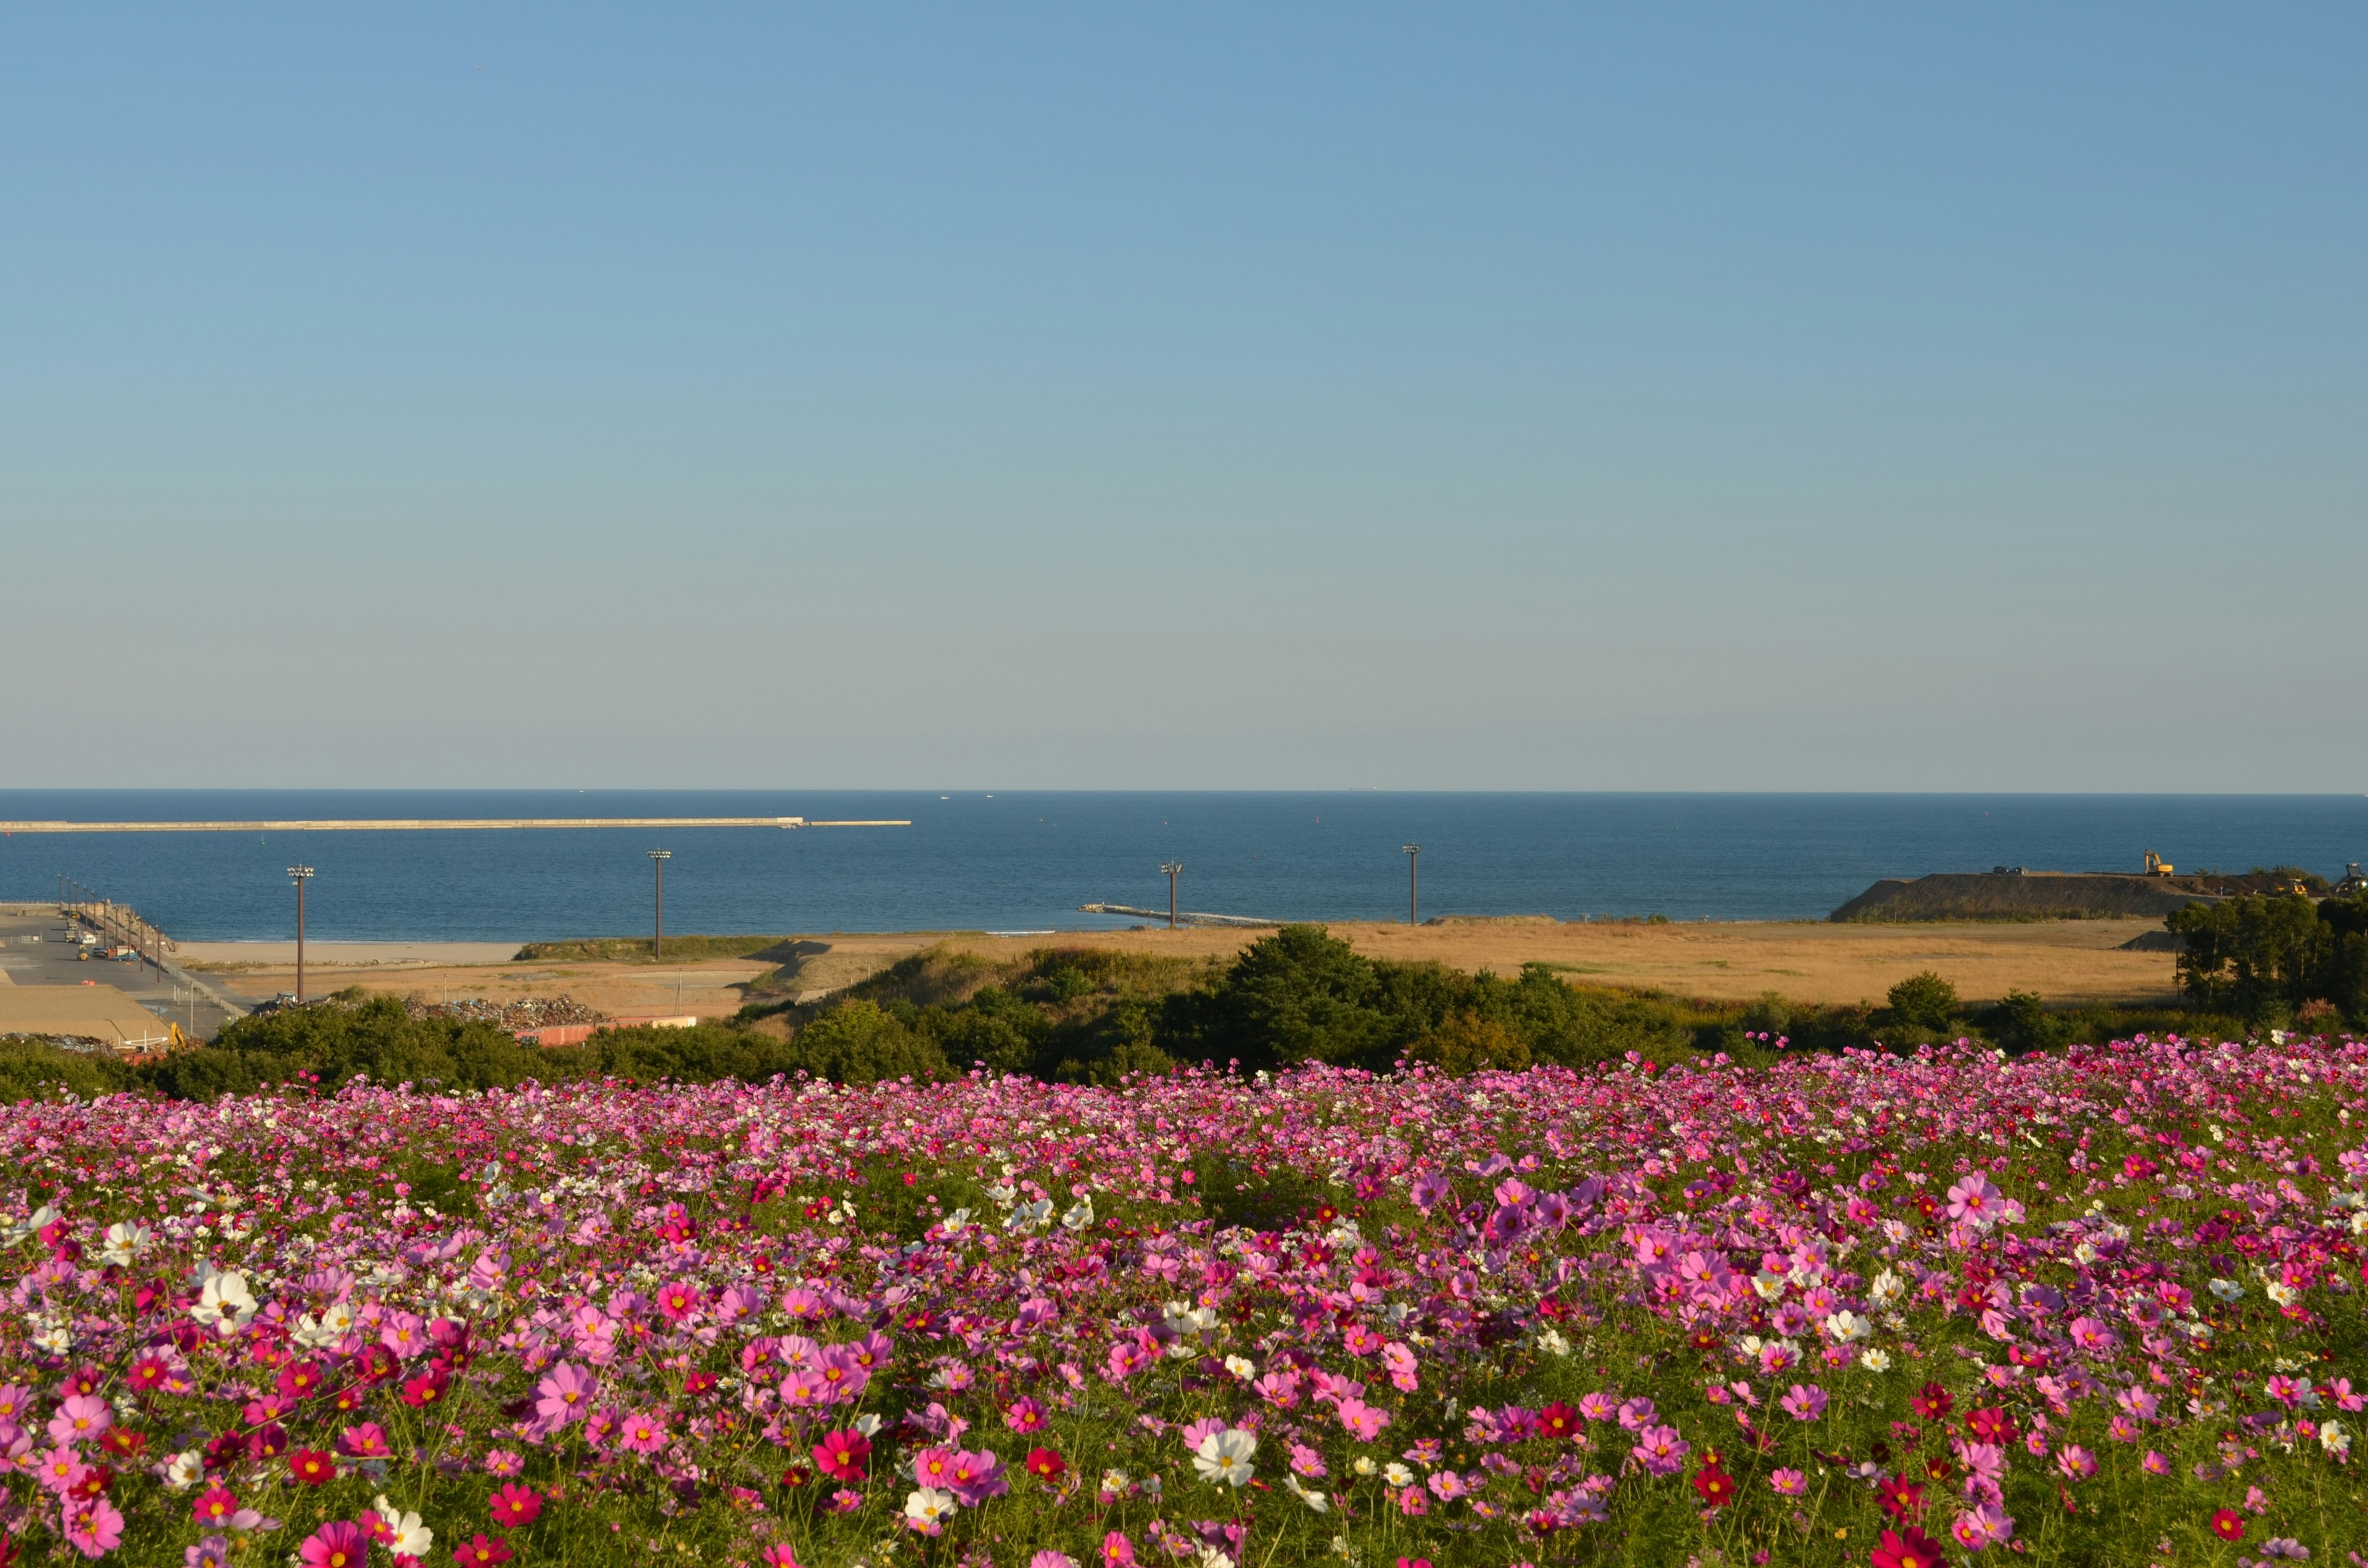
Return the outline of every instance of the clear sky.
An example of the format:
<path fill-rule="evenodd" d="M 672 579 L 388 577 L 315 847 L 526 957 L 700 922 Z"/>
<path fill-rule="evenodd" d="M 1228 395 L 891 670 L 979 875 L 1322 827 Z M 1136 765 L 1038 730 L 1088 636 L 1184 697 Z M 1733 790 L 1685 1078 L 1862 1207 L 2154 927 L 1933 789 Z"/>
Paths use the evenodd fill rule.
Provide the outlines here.
<path fill-rule="evenodd" d="M 0 784 L 2294 790 L 2368 790 L 2368 9 L 2326 6 L 10 6 L 0 32 Z"/>

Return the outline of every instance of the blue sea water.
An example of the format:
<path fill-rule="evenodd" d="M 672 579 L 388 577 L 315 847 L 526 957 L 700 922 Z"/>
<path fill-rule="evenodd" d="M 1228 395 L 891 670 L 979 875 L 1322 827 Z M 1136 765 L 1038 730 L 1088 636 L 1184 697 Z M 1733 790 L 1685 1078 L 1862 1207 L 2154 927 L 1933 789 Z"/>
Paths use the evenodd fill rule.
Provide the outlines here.
<path fill-rule="evenodd" d="M 1878 878 L 2014 864 L 2035 869 L 2135 870 L 2148 848 L 2189 870 L 2291 863 L 2330 876 L 2368 855 L 2368 796 L 995 792 L 509 791 L 61 791 L 0 790 L 0 820 L 153 820 L 564 816 L 777 816 L 913 819 L 907 828 L 450 831 L 285 834 L 25 835 L 0 840 L 0 901 L 50 898 L 62 874 L 138 909 L 176 939 L 282 939 L 293 934 L 289 864 L 312 864 L 307 933 L 318 939 L 518 940 L 643 933 L 651 924 L 651 846 L 670 848 L 665 888 L 667 930 L 709 933 L 1090 928 L 1131 923 L 1076 912 L 1087 901 L 1165 907 L 1164 859 L 1181 859 L 1183 909 L 1292 919 L 1405 919 L 1408 843 L 1420 843 L 1421 913 L 1791 919 L 1820 917 Z"/>

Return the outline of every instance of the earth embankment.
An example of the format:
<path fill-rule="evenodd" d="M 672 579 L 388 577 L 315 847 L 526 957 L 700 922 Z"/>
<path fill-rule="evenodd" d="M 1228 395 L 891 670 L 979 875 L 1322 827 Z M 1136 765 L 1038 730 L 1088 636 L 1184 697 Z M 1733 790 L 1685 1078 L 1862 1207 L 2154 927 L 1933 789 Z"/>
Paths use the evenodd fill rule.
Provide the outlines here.
<path fill-rule="evenodd" d="M 1984 874 L 1940 873 L 1915 879 L 1885 879 L 1838 908 L 1828 918 L 1835 922 L 2013 921 L 2020 920 L 2160 918 L 2189 903 L 2212 901 L 2211 896 L 2182 879 L 2104 873 L 2003 872 Z"/>

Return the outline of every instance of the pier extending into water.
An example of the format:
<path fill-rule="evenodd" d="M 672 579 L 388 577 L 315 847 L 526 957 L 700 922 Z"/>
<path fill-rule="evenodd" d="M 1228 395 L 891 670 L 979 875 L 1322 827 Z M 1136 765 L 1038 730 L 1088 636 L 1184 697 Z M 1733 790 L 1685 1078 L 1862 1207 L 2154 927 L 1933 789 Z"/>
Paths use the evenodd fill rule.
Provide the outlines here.
<path fill-rule="evenodd" d="M 910 820 L 814 820 L 795 816 L 774 817 L 645 818 L 347 819 L 255 821 L 77 822 L 66 821 L 0 822 L 0 834 L 213 832 L 262 833 L 280 832 L 564 829 L 675 829 L 742 827 L 805 828 L 908 826 Z"/>

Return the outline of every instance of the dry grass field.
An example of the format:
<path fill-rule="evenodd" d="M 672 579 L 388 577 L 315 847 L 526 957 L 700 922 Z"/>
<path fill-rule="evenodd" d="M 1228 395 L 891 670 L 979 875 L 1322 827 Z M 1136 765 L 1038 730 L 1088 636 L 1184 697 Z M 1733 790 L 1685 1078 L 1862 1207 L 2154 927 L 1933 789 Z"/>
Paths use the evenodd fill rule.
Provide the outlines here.
<path fill-rule="evenodd" d="M 1739 923 L 1646 925 L 1464 924 L 1424 926 L 1348 922 L 1330 928 L 1369 956 L 1510 972 L 1530 962 L 1547 962 L 1579 984 L 1656 990 L 1688 998 L 1744 1001 L 1772 991 L 1799 1003 L 1878 1002 L 1895 981 L 1925 969 L 1944 974 L 1968 1001 L 1996 999 L 2009 990 L 2034 991 L 2051 1003 L 2162 1003 L 2175 996 L 2170 954 L 2119 951 L 2120 944 L 2160 923 L 2135 919 L 2012 924 L 1857 925 Z M 307 991 L 316 994 L 348 985 L 397 994 L 506 999 L 563 994 L 612 1015 L 668 1014 L 727 1017 L 741 1006 L 743 988 L 776 967 L 760 960 L 716 960 L 659 966 L 599 962 L 503 962 L 501 947 L 352 945 L 332 953 L 308 949 Z M 824 949 L 796 960 L 785 990 L 807 997 L 828 994 L 939 942 L 999 959 L 1047 946 L 1090 946 L 1148 953 L 1228 958 L 1258 934 L 1253 930 L 1156 928 L 1009 937 L 923 933 L 815 936 L 801 945 Z M 293 988 L 292 947 L 241 945 L 234 966 L 210 951 L 199 958 L 239 991 L 258 998 Z"/>

